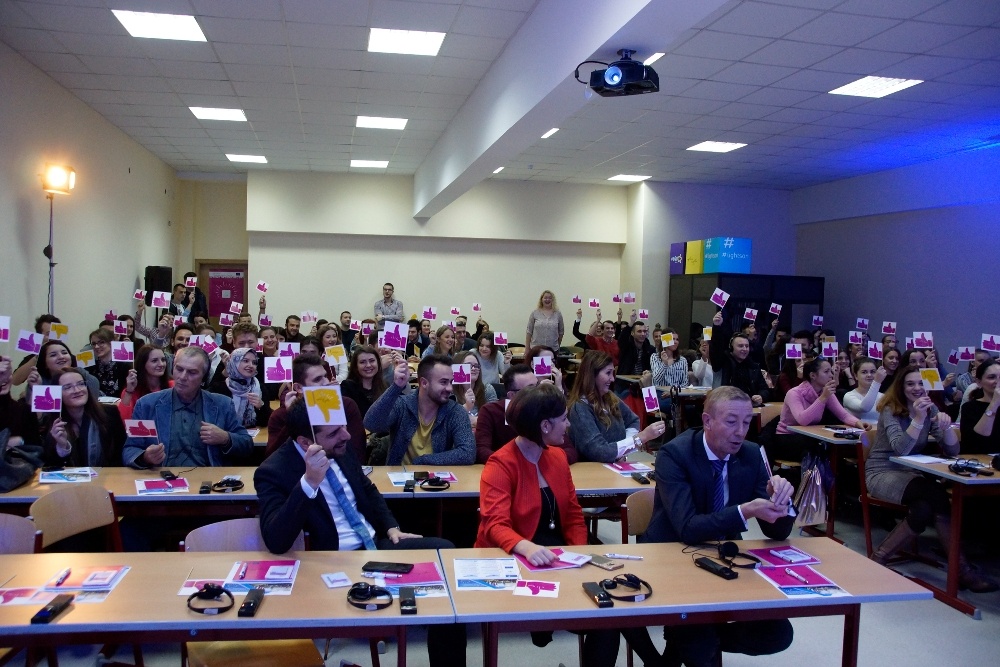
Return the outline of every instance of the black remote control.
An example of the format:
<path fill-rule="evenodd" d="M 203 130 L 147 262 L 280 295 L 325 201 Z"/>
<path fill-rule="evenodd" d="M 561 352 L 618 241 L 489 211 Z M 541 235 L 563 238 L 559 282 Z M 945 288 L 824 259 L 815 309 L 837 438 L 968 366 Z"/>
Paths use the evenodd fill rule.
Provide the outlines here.
<path fill-rule="evenodd" d="M 651 482 L 646 475 L 642 473 L 638 472 L 632 472 L 631 476 L 633 480 L 641 484 L 647 485 Z"/>
<path fill-rule="evenodd" d="M 586 593 L 599 608 L 606 608 L 615 606 L 613 601 L 605 590 L 596 582 L 584 582 L 583 587 Z"/>
<path fill-rule="evenodd" d="M 732 580 L 738 578 L 738 573 L 731 568 L 720 563 L 708 557 L 702 557 L 695 560 L 695 564 L 699 567 L 708 571 L 720 577 L 728 580 Z"/>
<path fill-rule="evenodd" d="M 404 492 L 411 492 L 411 493 L 415 491 L 415 482 L 413 479 L 405 480 L 404 487 Z"/>
<path fill-rule="evenodd" d="M 30 620 L 31 624 L 46 624 L 50 622 L 66 609 L 73 601 L 75 594 L 59 594 L 34 615 Z"/>
<path fill-rule="evenodd" d="M 253 587 L 247 594 L 238 611 L 238 616 L 243 617 L 253 617 L 257 612 L 264 598 L 265 590 L 261 587 Z"/>
<path fill-rule="evenodd" d="M 171 471 L 167 470 L 163 470 L 159 472 L 161 477 L 162 478 L 167 481 L 172 481 L 177 479 L 177 476 Z"/>
<path fill-rule="evenodd" d="M 399 595 L 400 613 L 403 615 L 413 615 L 417 614 L 417 606 L 414 586 L 402 586 L 399 590 Z"/>
<path fill-rule="evenodd" d="M 202 481 L 199 490 L 199 494 L 210 494 L 212 489 L 212 481 Z"/>

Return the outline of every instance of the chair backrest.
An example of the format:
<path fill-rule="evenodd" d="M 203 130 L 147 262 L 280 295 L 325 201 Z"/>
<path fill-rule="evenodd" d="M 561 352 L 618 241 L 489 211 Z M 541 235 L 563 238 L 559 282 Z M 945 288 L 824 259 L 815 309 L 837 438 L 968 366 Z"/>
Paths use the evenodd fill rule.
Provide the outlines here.
<path fill-rule="evenodd" d="M 767 424 L 776 417 L 780 417 L 783 406 L 783 402 L 779 402 L 777 403 L 766 403 L 761 407 L 760 420 L 761 425 L 765 425 Z"/>
<path fill-rule="evenodd" d="M 584 353 L 583 347 L 575 346 L 569 346 L 564 349 L 573 354 L 576 359 L 581 359 Z"/>
<path fill-rule="evenodd" d="M 42 533 L 36 527 L 33 521 L 27 518 L 8 514 L 0 514 L 0 554 L 27 554 L 40 552 L 42 547 Z"/>
<path fill-rule="evenodd" d="M 97 528 L 104 527 L 108 528 L 109 550 L 121 552 L 122 548 L 113 493 L 92 482 L 64 485 L 42 496 L 32 504 L 29 511 L 36 528 L 43 532 L 43 549 L 66 538 Z"/>
<path fill-rule="evenodd" d="M 651 519 L 655 494 L 655 489 L 642 489 L 631 494 L 627 497 L 625 505 L 628 512 L 628 534 L 634 536 L 640 535 L 645 532 Z"/>
<path fill-rule="evenodd" d="M 222 551 L 268 551 L 260 531 L 259 520 L 255 518 L 240 518 L 213 523 L 196 529 L 188 533 L 184 541 L 182 550 L 199 552 Z M 305 551 L 305 537 L 301 531 L 289 551 Z"/>

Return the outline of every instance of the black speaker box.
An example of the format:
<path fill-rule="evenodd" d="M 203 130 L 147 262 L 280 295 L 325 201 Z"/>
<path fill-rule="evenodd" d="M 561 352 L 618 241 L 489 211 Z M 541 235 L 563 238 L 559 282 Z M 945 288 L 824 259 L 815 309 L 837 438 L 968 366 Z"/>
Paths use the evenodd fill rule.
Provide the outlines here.
<path fill-rule="evenodd" d="M 147 306 L 151 306 L 154 291 L 171 292 L 173 288 L 172 271 L 172 267 L 156 266 L 148 266 L 145 268 L 144 289 L 146 291 L 145 302 Z"/>

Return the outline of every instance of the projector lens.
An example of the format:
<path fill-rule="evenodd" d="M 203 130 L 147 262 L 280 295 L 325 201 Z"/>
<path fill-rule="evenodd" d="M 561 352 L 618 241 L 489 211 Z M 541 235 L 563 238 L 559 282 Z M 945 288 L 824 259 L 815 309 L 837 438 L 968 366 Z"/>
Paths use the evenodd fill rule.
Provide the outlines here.
<path fill-rule="evenodd" d="M 613 86 L 619 84 L 622 78 L 622 73 L 620 68 L 616 66 L 610 66 L 605 72 L 604 78 L 607 85 Z"/>

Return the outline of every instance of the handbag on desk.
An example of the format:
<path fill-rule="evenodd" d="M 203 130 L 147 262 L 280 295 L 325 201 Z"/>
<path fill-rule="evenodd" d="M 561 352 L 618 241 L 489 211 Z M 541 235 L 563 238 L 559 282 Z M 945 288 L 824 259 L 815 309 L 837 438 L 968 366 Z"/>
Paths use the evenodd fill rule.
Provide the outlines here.
<path fill-rule="evenodd" d="M 0 476 L 0 493 L 8 492 L 32 480 L 36 470 L 42 466 L 42 448 L 36 445 L 22 444 L 8 448 L 8 443 L 10 435 L 9 429 L 2 429 L 0 433 Z"/>

